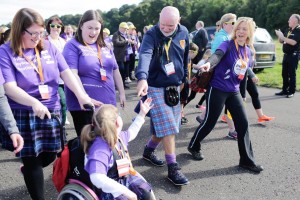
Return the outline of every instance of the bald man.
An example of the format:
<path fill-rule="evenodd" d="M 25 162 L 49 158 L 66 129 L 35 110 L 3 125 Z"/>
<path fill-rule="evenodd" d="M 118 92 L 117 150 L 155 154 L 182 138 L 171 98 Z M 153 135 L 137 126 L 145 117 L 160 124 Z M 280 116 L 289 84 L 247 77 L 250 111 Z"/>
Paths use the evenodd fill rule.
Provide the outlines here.
<path fill-rule="evenodd" d="M 174 185 L 185 185 L 189 183 L 188 179 L 182 173 L 176 160 L 175 147 L 175 135 L 179 133 L 180 119 L 180 113 L 179 92 L 180 88 L 187 76 L 187 72 L 189 45 L 188 30 L 183 26 L 179 24 L 180 18 L 179 10 L 171 5 L 163 8 L 160 14 L 159 23 L 145 33 L 141 47 L 139 57 L 139 63 L 136 72 L 136 78 L 138 79 L 137 90 L 138 96 L 143 96 L 142 99 L 146 96 L 152 98 L 154 106 L 150 111 L 151 120 L 150 127 L 152 135 L 144 149 L 143 158 L 157 166 L 165 166 L 165 161 L 158 158 L 155 154 L 155 149 L 161 141 L 165 152 L 165 157 L 168 168 L 168 178 Z M 173 92 L 168 95 L 169 88 L 172 88 Z"/>

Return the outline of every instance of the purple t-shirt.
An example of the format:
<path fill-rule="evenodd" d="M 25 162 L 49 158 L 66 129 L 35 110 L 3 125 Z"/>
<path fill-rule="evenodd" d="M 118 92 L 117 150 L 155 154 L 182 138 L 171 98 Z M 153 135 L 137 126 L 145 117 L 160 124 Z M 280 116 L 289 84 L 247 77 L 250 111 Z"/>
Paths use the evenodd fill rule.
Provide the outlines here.
<path fill-rule="evenodd" d="M 0 69 L 0 85 L 3 85 L 4 81 L 4 80 L 1 68 Z"/>
<path fill-rule="evenodd" d="M 218 48 L 216 48 L 222 50 L 225 54 L 217 66 L 215 67 L 213 76 L 210 83 L 211 86 L 225 92 L 235 92 L 239 91 L 239 85 L 241 80 L 239 78 L 238 80 L 239 73 L 241 69 L 241 63 L 235 44 L 233 40 L 229 40 L 231 41 L 226 41 L 222 42 Z M 248 56 L 247 69 L 250 65 L 251 55 L 250 48 L 247 46 L 245 47 L 239 46 L 239 50 L 241 54 L 243 59 L 245 60 L 245 49 L 246 47 L 247 56 Z M 231 49 L 227 52 L 228 47 L 229 48 Z"/>
<path fill-rule="evenodd" d="M 109 146 L 107 142 L 100 137 L 96 137 L 96 138 L 89 150 L 89 152 L 86 158 L 87 158 L 87 162 L 85 164 L 85 170 L 90 174 L 95 173 L 99 173 L 107 175 L 108 170 L 112 167 L 114 162 L 113 153 Z M 119 135 L 123 142 L 126 147 L 128 146 L 128 142 L 130 137 L 129 133 L 126 131 L 121 131 Z M 120 148 L 120 146 L 117 147 Z"/>
<path fill-rule="evenodd" d="M 5 83 L 12 82 L 16 82 L 18 86 L 26 92 L 31 96 L 37 99 L 50 110 L 56 109 L 60 109 L 60 100 L 58 92 L 59 81 L 60 73 L 69 68 L 63 56 L 49 41 L 45 41 L 45 48 L 40 52 L 41 62 L 45 84 L 48 85 L 50 99 L 42 99 L 39 90 L 39 86 L 41 83 L 40 76 L 36 71 L 33 66 L 32 67 L 22 55 L 22 57 L 15 55 L 10 47 L 10 43 L 6 43 L 0 47 L 0 67 L 2 71 Z M 37 60 L 35 51 L 33 48 L 24 50 L 23 49 L 23 53 L 37 66 Z M 10 105 L 12 109 L 21 109 L 32 110 L 32 108 L 18 103 L 8 98 Z"/>
<path fill-rule="evenodd" d="M 78 75 L 87 94 L 92 98 L 102 102 L 108 104 L 116 105 L 116 97 L 114 80 L 113 75 L 113 71 L 118 68 L 114 55 L 112 51 L 105 47 L 101 48 L 101 54 L 103 66 L 106 71 L 107 81 L 101 81 L 100 70 L 100 62 L 97 56 L 97 43 L 87 46 L 80 44 L 75 38 L 68 41 L 64 48 L 63 54 L 70 68 L 78 70 Z M 79 103 L 74 94 L 66 87 L 66 97 L 68 110 L 73 111 L 77 110 L 81 110 Z"/>

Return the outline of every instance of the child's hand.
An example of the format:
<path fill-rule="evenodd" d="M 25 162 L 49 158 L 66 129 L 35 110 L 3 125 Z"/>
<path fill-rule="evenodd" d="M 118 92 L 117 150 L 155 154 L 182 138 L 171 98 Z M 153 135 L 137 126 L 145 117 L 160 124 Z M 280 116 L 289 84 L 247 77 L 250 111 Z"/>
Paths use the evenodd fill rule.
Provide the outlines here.
<path fill-rule="evenodd" d="M 152 100 L 151 98 L 147 98 L 143 103 L 141 99 L 140 102 L 140 110 L 139 115 L 141 115 L 143 117 L 147 116 L 146 115 L 153 106 L 153 103 L 151 106 Z"/>
<path fill-rule="evenodd" d="M 199 67 L 199 68 L 201 71 L 202 72 L 208 72 L 210 69 L 210 63 L 208 62 L 204 64 Z"/>

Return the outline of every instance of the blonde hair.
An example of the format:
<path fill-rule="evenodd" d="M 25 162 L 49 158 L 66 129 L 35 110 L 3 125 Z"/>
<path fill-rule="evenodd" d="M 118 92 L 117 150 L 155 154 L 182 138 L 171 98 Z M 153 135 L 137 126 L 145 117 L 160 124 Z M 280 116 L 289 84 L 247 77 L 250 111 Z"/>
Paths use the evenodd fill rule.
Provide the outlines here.
<path fill-rule="evenodd" d="M 239 17 L 237 20 L 237 21 L 234 26 L 233 30 L 231 34 L 231 37 L 234 41 L 237 38 L 236 33 L 238 26 L 243 22 L 245 22 L 247 25 L 248 29 L 248 33 L 246 41 L 246 45 L 253 46 L 253 39 L 255 28 L 255 24 L 252 18 L 246 17 Z"/>
<path fill-rule="evenodd" d="M 223 15 L 220 20 L 220 24 L 223 29 L 223 24 L 226 22 L 233 21 L 231 20 L 236 21 L 237 16 L 235 14 L 231 13 L 227 13 Z"/>
<path fill-rule="evenodd" d="M 93 124 L 87 125 L 82 129 L 81 136 L 81 144 L 85 153 L 87 154 L 91 145 L 96 138 L 98 136 L 102 137 L 102 139 L 106 141 L 112 150 L 115 146 L 116 145 L 118 136 L 117 135 L 117 131 L 116 122 L 118 115 L 118 110 L 115 106 L 107 104 L 104 104 L 94 113 L 93 118 Z"/>

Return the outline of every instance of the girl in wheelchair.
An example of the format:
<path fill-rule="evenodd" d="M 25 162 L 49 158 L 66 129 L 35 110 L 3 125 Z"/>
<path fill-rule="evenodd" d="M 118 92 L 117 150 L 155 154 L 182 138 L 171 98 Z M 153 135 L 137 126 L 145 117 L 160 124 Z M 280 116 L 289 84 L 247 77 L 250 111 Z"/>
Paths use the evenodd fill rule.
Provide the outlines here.
<path fill-rule="evenodd" d="M 99 199 L 103 199 L 107 200 L 114 199 L 128 199 L 132 200 L 141 199 L 155 199 L 150 185 L 139 173 L 134 170 L 127 150 L 128 142 L 132 141 L 137 135 L 141 127 L 145 121 L 145 116 L 152 107 L 150 97 L 143 102 L 140 102 L 140 111 L 139 113 L 127 131 L 122 131 L 123 122 L 115 106 L 106 104 L 102 105 L 93 115 L 93 123 L 84 127 L 81 134 L 81 143 L 85 154 L 84 169 L 88 172 L 91 182 L 96 188 L 101 190 L 102 193 L 98 192 Z"/>

